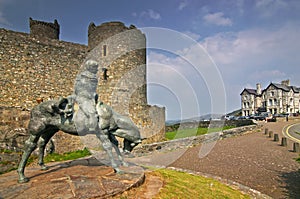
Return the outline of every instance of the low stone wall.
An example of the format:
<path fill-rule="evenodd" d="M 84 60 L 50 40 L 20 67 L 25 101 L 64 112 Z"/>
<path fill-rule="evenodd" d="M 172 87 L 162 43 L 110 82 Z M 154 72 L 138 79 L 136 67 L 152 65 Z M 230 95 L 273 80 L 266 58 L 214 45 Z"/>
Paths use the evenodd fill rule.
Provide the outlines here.
<path fill-rule="evenodd" d="M 197 121 L 187 122 L 183 122 L 176 124 L 166 126 L 166 132 L 170 132 L 175 131 L 180 127 L 182 129 L 197 128 L 209 128 L 207 127 L 214 128 L 218 128 L 226 126 L 238 127 L 252 125 L 254 124 L 253 120 L 214 120 L 212 121 Z"/>
<path fill-rule="evenodd" d="M 251 125 L 247 126 L 239 127 L 219 132 L 211 133 L 203 135 L 184 138 L 167 141 L 162 142 L 158 142 L 150 144 L 143 144 L 145 145 L 138 146 L 134 149 L 133 153 L 138 156 L 142 156 L 155 151 L 171 151 L 177 149 L 187 148 L 196 145 L 206 142 L 210 142 L 230 137 L 242 135 L 255 130 L 256 129 L 261 127 L 261 125 Z"/>

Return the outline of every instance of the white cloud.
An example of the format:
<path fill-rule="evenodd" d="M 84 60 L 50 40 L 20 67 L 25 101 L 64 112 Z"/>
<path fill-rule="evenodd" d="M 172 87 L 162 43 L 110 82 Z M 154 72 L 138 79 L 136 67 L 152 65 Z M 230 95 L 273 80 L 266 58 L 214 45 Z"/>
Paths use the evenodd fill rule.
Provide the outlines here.
<path fill-rule="evenodd" d="M 180 57 L 170 57 L 165 55 L 161 53 L 151 51 L 148 56 L 147 71 L 147 81 L 150 86 L 152 85 L 149 95 L 149 103 L 157 104 L 157 102 L 167 108 L 167 119 L 190 118 L 199 115 L 199 101 L 197 97 L 197 92 L 199 92 L 199 89 L 195 89 L 195 85 L 192 85 L 190 81 L 191 74 L 190 73 L 190 65 Z M 206 102 L 210 104 L 209 97 Z"/>
<path fill-rule="evenodd" d="M 143 17 L 151 18 L 152 19 L 157 20 L 161 19 L 161 17 L 160 13 L 157 12 L 151 9 L 149 9 L 146 11 L 141 12 L 140 16 Z"/>
<path fill-rule="evenodd" d="M 183 33 L 190 37 L 194 40 L 196 40 L 196 41 L 200 39 L 202 37 L 198 34 L 193 32 L 187 31 L 183 32 Z"/>
<path fill-rule="evenodd" d="M 256 61 L 256 63 L 264 64 L 272 62 L 275 60 L 284 60 L 290 62 L 296 58 L 296 52 L 300 52 L 299 37 L 300 28 L 296 25 L 289 24 L 284 26 L 276 31 L 269 31 L 261 29 L 255 29 L 237 32 L 225 33 L 220 33 L 216 35 L 209 37 L 205 38 L 202 43 L 207 50 L 217 63 L 222 64 L 233 64 L 239 62 L 244 62 L 243 66 L 246 65 L 245 61 L 251 62 Z M 295 60 L 299 61 L 299 58 Z"/>
<path fill-rule="evenodd" d="M 206 14 L 203 18 L 206 23 L 222 26 L 232 26 L 233 23 L 232 22 L 229 18 L 224 17 L 224 13 L 222 12 L 218 12 L 216 13 L 210 14 Z"/>
<path fill-rule="evenodd" d="M 258 82 L 263 79 L 266 79 L 273 82 L 280 82 L 282 80 L 287 78 L 287 75 L 282 71 L 278 70 L 274 69 L 276 70 L 269 70 L 257 71 L 250 75 L 249 77 L 254 80 L 258 80 L 256 81 Z"/>
<path fill-rule="evenodd" d="M 282 0 L 257 0 L 255 4 L 255 7 L 261 12 L 261 16 L 265 17 L 269 17 L 274 16 L 277 12 L 282 10 L 288 8 L 288 3 Z"/>
<path fill-rule="evenodd" d="M 239 94 L 244 87 L 244 85 L 253 85 L 249 88 L 254 88 L 256 83 L 261 83 L 265 85 L 271 82 L 279 82 L 285 79 L 290 79 L 292 85 L 300 86 L 300 80 L 297 75 L 300 74 L 300 57 L 297 52 L 300 52 L 300 28 L 299 24 L 286 24 L 280 28 L 272 31 L 261 29 L 254 29 L 237 32 L 224 33 L 220 33 L 210 37 L 204 38 L 201 43 L 205 47 L 220 70 L 227 90 L 227 101 L 229 102 L 228 109 L 239 108 L 240 100 Z"/>
<path fill-rule="evenodd" d="M 178 5 L 178 10 L 182 10 L 188 5 L 187 1 L 184 1 L 180 2 L 179 7 Z"/>
<path fill-rule="evenodd" d="M 244 5 L 244 0 L 238 0 L 235 2 L 238 10 L 240 14 L 243 14 L 244 12 L 244 7 L 243 9 Z"/>
<path fill-rule="evenodd" d="M 132 15 L 133 17 L 137 17 L 139 15 L 135 12 L 133 12 Z"/>
<path fill-rule="evenodd" d="M 205 114 L 213 112 L 216 113 L 224 113 L 225 101 L 225 91 L 223 90 L 222 81 L 218 72 L 209 56 L 205 51 L 198 43 L 195 42 L 191 45 L 175 52 L 174 53 L 180 56 L 170 56 L 160 52 L 150 52 L 148 58 L 147 68 L 148 74 L 148 82 L 164 82 L 167 88 L 173 88 L 174 94 L 179 100 L 183 113 L 180 115 L 184 118 L 190 118 L 201 114 Z M 171 100 L 162 99 L 161 94 L 157 95 L 153 89 L 148 102 L 152 103 L 152 99 L 158 99 L 165 104 L 168 109 L 169 114 L 178 117 L 178 113 L 176 114 L 174 110 L 174 103 L 168 102 Z M 198 106 L 200 109 L 200 114 L 197 108 Z M 158 63 L 158 67 L 153 67 Z"/>

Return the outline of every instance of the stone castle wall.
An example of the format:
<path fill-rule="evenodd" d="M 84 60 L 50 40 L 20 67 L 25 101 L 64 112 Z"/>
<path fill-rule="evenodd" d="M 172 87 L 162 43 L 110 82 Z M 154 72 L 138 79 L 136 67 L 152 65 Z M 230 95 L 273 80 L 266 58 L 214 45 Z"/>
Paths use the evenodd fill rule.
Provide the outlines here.
<path fill-rule="evenodd" d="M 0 107 L 14 107 L 20 109 L 30 110 L 33 106 L 37 105 L 37 99 L 41 98 L 45 100 L 70 95 L 73 91 L 73 83 L 85 59 L 90 58 L 96 59 L 101 67 L 99 73 L 99 81 L 98 92 L 101 100 L 110 105 L 117 111 L 125 115 L 129 115 L 141 130 L 143 137 L 152 137 L 156 142 L 164 136 L 164 127 L 165 117 L 164 108 L 148 106 L 147 104 L 146 71 L 146 40 L 144 35 L 138 30 L 132 26 L 128 28 L 119 22 L 110 22 L 93 28 L 89 27 L 89 46 L 62 41 L 58 41 L 58 37 L 53 37 L 54 34 L 59 33 L 59 26 L 57 22 L 51 23 L 41 22 L 30 20 L 32 29 L 30 34 L 11 31 L 10 30 L 0 29 L 0 40 L 1 44 L 0 49 Z M 47 31 L 49 27 L 54 31 L 47 34 L 45 38 L 38 34 L 44 26 Z M 106 77 L 104 77 L 104 68 L 106 71 Z M 152 116 L 160 117 L 152 119 Z M 118 36 L 113 37 L 118 32 Z"/>
<path fill-rule="evenodd" d="M 50 98 L 57 98 L 60 96 L 67 96 L 73 92 L 73 83 L 81 64 L 85 58 L 87 47 L 82 45 L 47 39 L 40 40 L 30 36 L 29 34 L 20 33 L 2 29 L 0 29 L 0 69 L 1 73 L 0 80 L 1 85 L 0 94 L 0 106 L 11 107 L 20 107 L 30 109 L 37 104 L 36 99 L 41 98 L 46 100 Z"/>

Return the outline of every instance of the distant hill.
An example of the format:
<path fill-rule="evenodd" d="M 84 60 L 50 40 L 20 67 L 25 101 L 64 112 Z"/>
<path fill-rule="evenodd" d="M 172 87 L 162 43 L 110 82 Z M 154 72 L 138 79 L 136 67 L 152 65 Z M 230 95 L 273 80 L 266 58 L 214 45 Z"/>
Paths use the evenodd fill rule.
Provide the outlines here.
<path fill-rule="evenodd" d="M 242 112 L 242 110 L 240 109 L 233 111 L 227 114 L 227 115 L 234 116 L 240 116 Z"/>
<path fill-rule="evenodd" d="M 222 119 L 225 115 L 221 114 L 207 114 L 202 116 L 196 117 L 180 120 L 167 120 L 166 122 L 166 126 L 168 126 L 181 123 L 194 122 L 207 121 L 212 120 L 210 119 L 217 120 Z M 227 114 L 226 115 L 235 116 L 239 115 L 241 113 L 241 109 L 240 109 L 233 111 Z"/>
<path fill-rule="evenodd" d="M 208 121 L 212 119 L 221 119 L 223 115 L 221 114 L 207 114 L 202 116 L 196 117 L 180 120 L 167 120 L 166 123 L 167 127 L 169 125 L 173 125 L 175 124 L 191 122 L 191 123 L 195 122 L 204 121 Z"/>

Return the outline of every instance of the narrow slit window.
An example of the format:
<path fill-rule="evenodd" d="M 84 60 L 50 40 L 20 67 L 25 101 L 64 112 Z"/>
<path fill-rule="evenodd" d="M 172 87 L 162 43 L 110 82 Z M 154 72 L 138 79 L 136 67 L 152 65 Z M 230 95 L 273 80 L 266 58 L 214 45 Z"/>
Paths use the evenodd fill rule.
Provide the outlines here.
<path fill-rule="evenodd" d="M 105 68 L 102 69 L 103 75 L 103 80 L 107 80 L 109 76 L 107 74 L 107 69 Z"/>
<path fill-rule="evenodd" d="M 107 45 L 103 45 L 103 56 L 106 56 L 107 54 Z"/>

